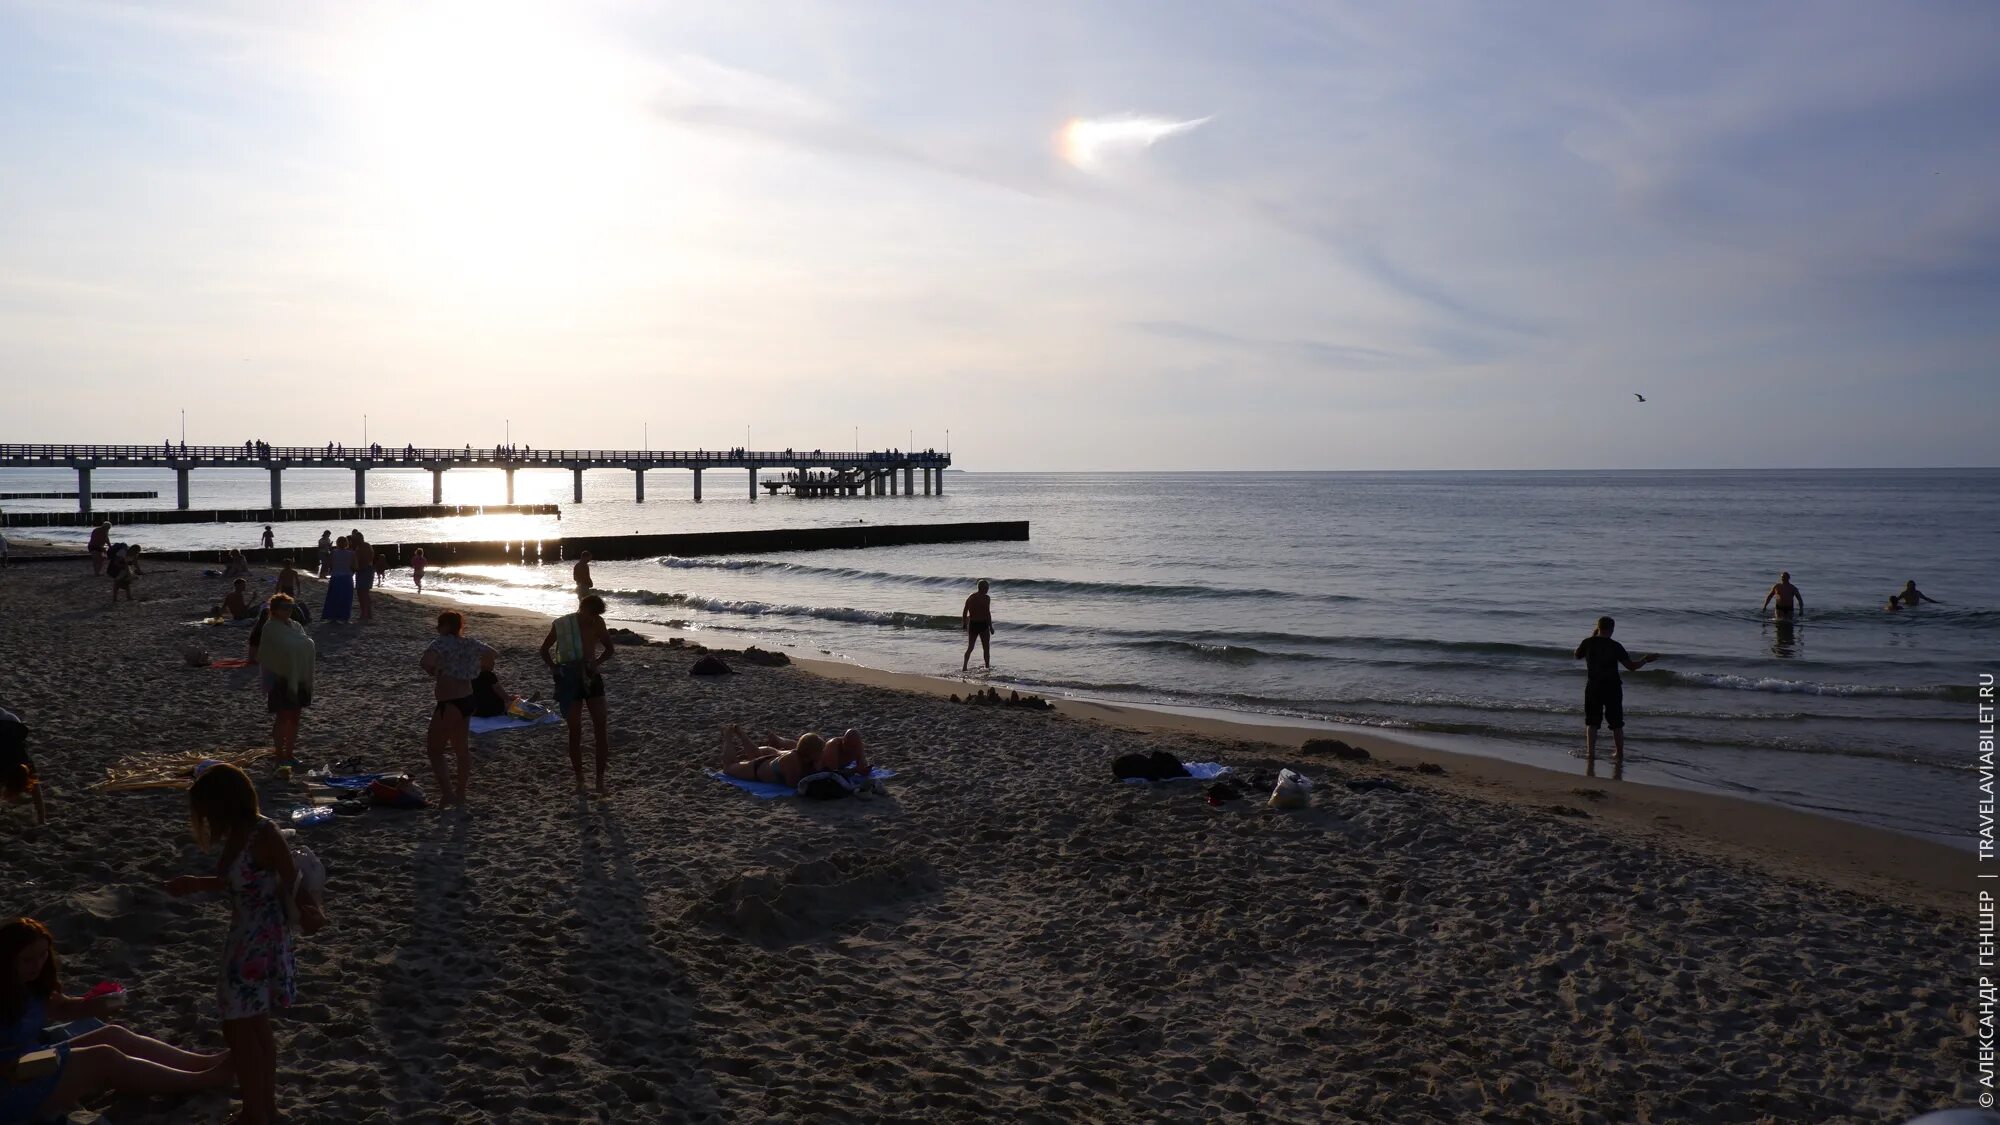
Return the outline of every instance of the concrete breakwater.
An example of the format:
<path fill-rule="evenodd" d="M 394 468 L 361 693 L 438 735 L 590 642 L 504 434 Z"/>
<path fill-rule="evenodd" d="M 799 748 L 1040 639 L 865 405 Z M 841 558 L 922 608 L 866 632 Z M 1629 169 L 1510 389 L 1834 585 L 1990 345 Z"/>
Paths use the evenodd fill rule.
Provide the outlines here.
<path fill-rule="evenodd" d="M 668 556 L 705 556 L 985 541 L 1028 541 L 1030 522 L 1023 520 L 924 524 L 862 525 L 717 532 L 583 536 L 521 541 L 403 542 L 373 544 L 385 570 L 403 566 L 414 549 L 422 546 L 431 565 L 482 565 L 570 563 L 587 550 L 596 560 L 624 560 Z M 288 558 L 304 570 L 317 567 L 317 553 L 311 547 L 243 550 L 250 562 L 274 565 Z M 223 551 L 146 551 L 146 559 L 210 563 L 220 561 Z"/>

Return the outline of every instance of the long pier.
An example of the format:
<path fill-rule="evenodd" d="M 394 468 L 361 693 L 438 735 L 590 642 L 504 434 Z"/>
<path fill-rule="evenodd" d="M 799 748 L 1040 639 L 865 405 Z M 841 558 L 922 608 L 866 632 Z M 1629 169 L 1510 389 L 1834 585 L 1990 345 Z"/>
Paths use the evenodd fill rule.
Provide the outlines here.
<path fill-rule="evenodd" d="M 1029 541 L 1029 521 L 986 521 L 935 524 L 865 525 L 719 532 L 581 536 L 544 540 L 371 544 L 387 569 L 403 566 L 412 550 L 421 546 L 432 565 L 543 564 L 574 561 L 586 550 L 597 560 L 630 560 L 672 555 L 685 557 L 991 541 Z M 241 552 L 250 562 L 274 565 L 289 560 L 308 569 L 318 565 L 316 552 L 308 548 L 245 549 Z M 145 551 L 145 559 L 205 563 L 220 562 L 225 551 Z"/>
<path fill-rule="evenodd" d="M 804 478 L 812 469 L 829 469 L 861 477 L 867 484 L 853 495 L 893 496 L 901 493 L 916 495 L 916 474 L 921 470 L 924 495 L 941 494 L 951 455 L 933 450 L 844 452 L 794 450 L 756 451 L 743 449 L 678 451 L 556 450 L 504 446 L 487 449 L 404 447 L 398 451 L 377 445 L 351 450 L 336 443 L 323 447 L 276 447 L 252 441 L 240 446 L 53 444 L 0 444 L 0 467 L 71 469 L 77 474 L 79 512 L 90 513 L 92 471 L 103 467 L 171 469 L 177 476 L 177 509 L 189 510 L 190 473 L 197 468 L 265 469 L 270 475 L 270 510 L 282 509 L 282 473 L 289 468 L 339 468 L 354 473 L 355 507 L 366 507 L 366 473 L 372 469 L 423 471 L 433 474 L 432 503 L 442 504 L 442 474 L 453 468 L 501 469 L 506 475 L 506 503 L 513 504 L 515 472 L 526 469 L 566 469 L 573 473 L 573 502 L 583 503 L 585 470 L 616 467 L 634 472 L 636 501 L 644 502 L 646 472 L 664 467 L 692 471 L 694 500 L 702 499 L 702 472 L 716 468 L 748 470 L 750 499 L 757 498 L 759 470 L 788 470 Z"/>
<path fill-rule="evenodd" d="M 530 515 L 559 515 L 561 505 L 546 503 L 517 505 L 419 505 L 282 509 L 120 510 L 101 512 L 54 512 L 0 514 L 0 527 L 62 527 L 91 526 L 100 522 L 121 525 L 212 523 L 260 523 L 419 519 L 501 514 Z"/>

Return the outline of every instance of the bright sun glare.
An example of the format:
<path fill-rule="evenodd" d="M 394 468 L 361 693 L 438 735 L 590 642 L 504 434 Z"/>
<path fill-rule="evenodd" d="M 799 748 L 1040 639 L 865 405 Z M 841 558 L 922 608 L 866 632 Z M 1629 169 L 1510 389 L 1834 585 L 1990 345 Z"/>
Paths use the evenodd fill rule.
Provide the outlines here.
<path fill-rule="evenodd" d="M 408 263 L 426 273 L 490 286 L 500 279 L 567 270 L 578 245 L 609 219 L 606 214 L 648 139 L 635 77 L 617 53 L 548 18 L 555 9 L 467 4 L 396 12 L 354 41 L 350 61 L 351 107 L 360 159 L 358 192 L 372 213 L 367 217 Z"/>

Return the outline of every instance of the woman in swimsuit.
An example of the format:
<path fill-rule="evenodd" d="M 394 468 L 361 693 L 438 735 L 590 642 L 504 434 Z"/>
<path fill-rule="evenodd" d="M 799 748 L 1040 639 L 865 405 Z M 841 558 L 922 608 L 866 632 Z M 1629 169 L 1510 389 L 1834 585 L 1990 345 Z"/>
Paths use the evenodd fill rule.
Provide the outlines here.
<path fill-rule="evenodd" d="M 469 723 L 475 707 L 473 681 L 484 671 L 493 670 L 497 650 L 464 636 L 464 620 L 460 613 L 448 611 L 438 614 L 437 636 L 425 650 L 420 661 L 422 669 L 435 680 L 435 703 L 427 738 L 428 751 L 437 778 L 440 808 L 455 803 L 463 806 L 470 780 Z M 457 771 L 456 786 L 447 768 L 445 754 L 448 748 L 455 752 Z"/>
<path fill-rule="evenodd" d="M 827 744 L 818 734 L 809 732 L 794 740 L 786 740 L 767 734 L 768 745 L 756 746 L 737 724 L 729 724 L 722 727 L 720 769 L 727 776 L 794 787 L 807 775 L 831 768 L 825 764 Z"/>

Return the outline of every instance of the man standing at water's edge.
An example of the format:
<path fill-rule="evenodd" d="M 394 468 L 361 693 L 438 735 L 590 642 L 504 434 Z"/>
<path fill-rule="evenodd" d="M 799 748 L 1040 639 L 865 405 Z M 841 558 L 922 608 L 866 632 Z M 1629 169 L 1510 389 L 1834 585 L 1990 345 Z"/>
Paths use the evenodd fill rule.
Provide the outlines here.
<path fill-rule="evenodd" d="M 1595 631 L 1576 647 L 1574 658 L 1585 660 L 1587 673 L 1584 705 L 1586 725 L 1586 769 L 1588 775 L 1595 776 L 1596 741 L 1600 725 L 1608 723 L 1614 738 L 1614 779 L 1622 779 L 1624 751 L 1622 693 L 1622 682 L 1618 671 L 1620 664 L 1633 673 L 1660 658 L 1656 652 L 1634 662 L 1622 645 L 1612 639 L 1615 623 L 1613 618 L 1605 616 L 1598 618 Z"/>
<path fill-rule="evenodd" d="M 977 582 L 977 590 L 966 598 L 962 611 L 962 620 L 966 629 L 967 643 L 962 664 L 962 672 L 969 668 L 969 658 L 976 643 L 981 647 L 985 667 L 990 669 L 990 639 L 992 631 L 992 620 L 987 580 L 982 579 Z"/>

